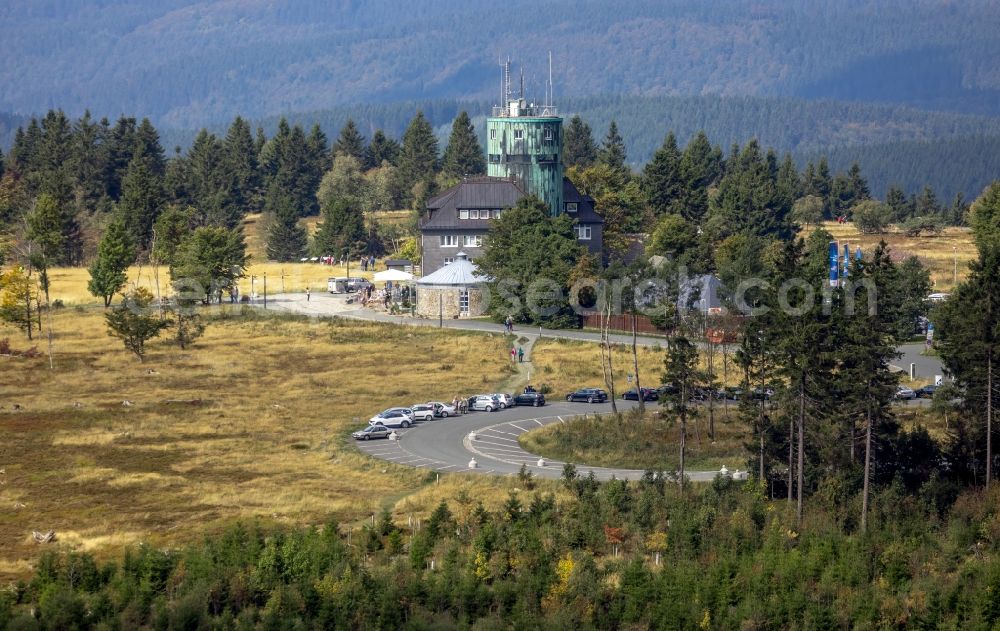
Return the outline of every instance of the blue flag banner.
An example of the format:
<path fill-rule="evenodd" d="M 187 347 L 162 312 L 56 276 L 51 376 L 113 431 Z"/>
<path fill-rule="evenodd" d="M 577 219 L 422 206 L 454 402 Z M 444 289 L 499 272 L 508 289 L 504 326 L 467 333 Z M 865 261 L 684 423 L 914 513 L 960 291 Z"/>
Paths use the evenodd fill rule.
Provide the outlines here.
<path fill-rule="evenodd" d="M 840 252 L 838 243 L 832 240 L 829 244 L 829 271 L 830 277 L 829 279 L 831 287 L 837 287 L 839 284 L 839 270 L 840 266 L 839 259 Z"/>
<path fill-rule="evenodd" d="M 849 275 L 850 257 L 851 255 L 850 250 L 850 246 L 847 244 L 843 244 L 843 271 L 842 276 L 845 280 Z"/>

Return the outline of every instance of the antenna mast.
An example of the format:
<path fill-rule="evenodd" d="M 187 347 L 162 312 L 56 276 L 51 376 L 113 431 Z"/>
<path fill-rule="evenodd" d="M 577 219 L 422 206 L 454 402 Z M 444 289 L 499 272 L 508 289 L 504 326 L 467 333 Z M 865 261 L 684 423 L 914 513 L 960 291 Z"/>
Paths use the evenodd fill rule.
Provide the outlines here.
<path fill-rule="evenodd" d="M 524 81 L 523 64 L 520 68 L 520 99 L 524 99 Z"/>
<path fill-rule="evenodd" d="M 549 53 L 548 58 L 549 64 L 548 92 L 547 99 L 547 106 L 551 106 L 554 104 L 552 76 L 552 53 L 550 50 Z"/>

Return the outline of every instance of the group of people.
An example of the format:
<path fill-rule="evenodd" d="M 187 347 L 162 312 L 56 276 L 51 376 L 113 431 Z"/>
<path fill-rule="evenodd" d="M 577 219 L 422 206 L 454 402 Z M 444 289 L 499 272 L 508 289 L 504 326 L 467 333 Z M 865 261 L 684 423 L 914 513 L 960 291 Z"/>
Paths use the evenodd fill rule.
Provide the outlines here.
<path fill-rule="evenodd" d="M 511 334 L 513 331 L 513 319 L 511 315 L 507 315 L 504 324 L 506 334 Z"/>
<path fill-rule="evenodd" d="M 512 346 L 510 353 L 511 358 L 512 362 L 523 363 L 524 355 L 524 351 L 523 347 L 519 346 Z"/>
<path fill-rule="evenodd" d="M 452 402 L 452 406 L 458 414 L 463 414 L 468 413 L 469 409 L 469 397 L 461 397 L 455 396 Z"/>
<path fill-rule="evenodd" d="M 361 258 L 361 266 L 363 271 L 368 271 L 370 268 L 373 272 L 375 269 L 375 259 L 374 254 L 366 258 L 364 257 Z"/>

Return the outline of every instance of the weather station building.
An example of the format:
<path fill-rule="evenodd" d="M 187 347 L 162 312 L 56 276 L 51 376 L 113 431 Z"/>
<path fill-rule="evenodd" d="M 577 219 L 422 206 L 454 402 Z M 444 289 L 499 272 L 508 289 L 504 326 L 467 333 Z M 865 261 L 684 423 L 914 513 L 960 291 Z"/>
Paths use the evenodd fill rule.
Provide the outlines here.
<path fill-rule="evenodd" d="M 600 257 L 602 249 L 603 219 L 595 212 L 593 198 L 581 194 L 564 174 L 562 161 L 563 121 L 554 105 L 536 105 L 525 100 L 522 76 L 520 96 L 516 98 L 511 94 L 509 61 L 503 71 L 503 105 L 495 106 L 487 120 L 487 175 L 467 178 L 427 202 L 425 219 L 421 226 L 422 269 L 429 274 L 455 262 L 460 249 L 472 263 L 482 253 L 483 241 L 493 221 L 524 197 L 532 193 L 545 202 L 551 215 L 566 214 L 573 218 L 578 241 Z"/>

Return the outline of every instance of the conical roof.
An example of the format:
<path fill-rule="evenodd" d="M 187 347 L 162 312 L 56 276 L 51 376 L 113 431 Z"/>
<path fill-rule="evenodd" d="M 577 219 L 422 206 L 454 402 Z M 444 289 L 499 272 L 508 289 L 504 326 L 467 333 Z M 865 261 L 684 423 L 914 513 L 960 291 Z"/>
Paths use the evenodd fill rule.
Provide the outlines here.
<path fill-rule="evenodd" d="M 432 273 L 419 279 L 416 284 L 420 285 L 451 286 L 465 286 L 481 284 L 489 280 L 487 276 L 481 274 L 475 264 L 470 261 L 464 252 L 458 252 L 456 256 L 456 260 L 450 264 L 446 265 Z"/>

